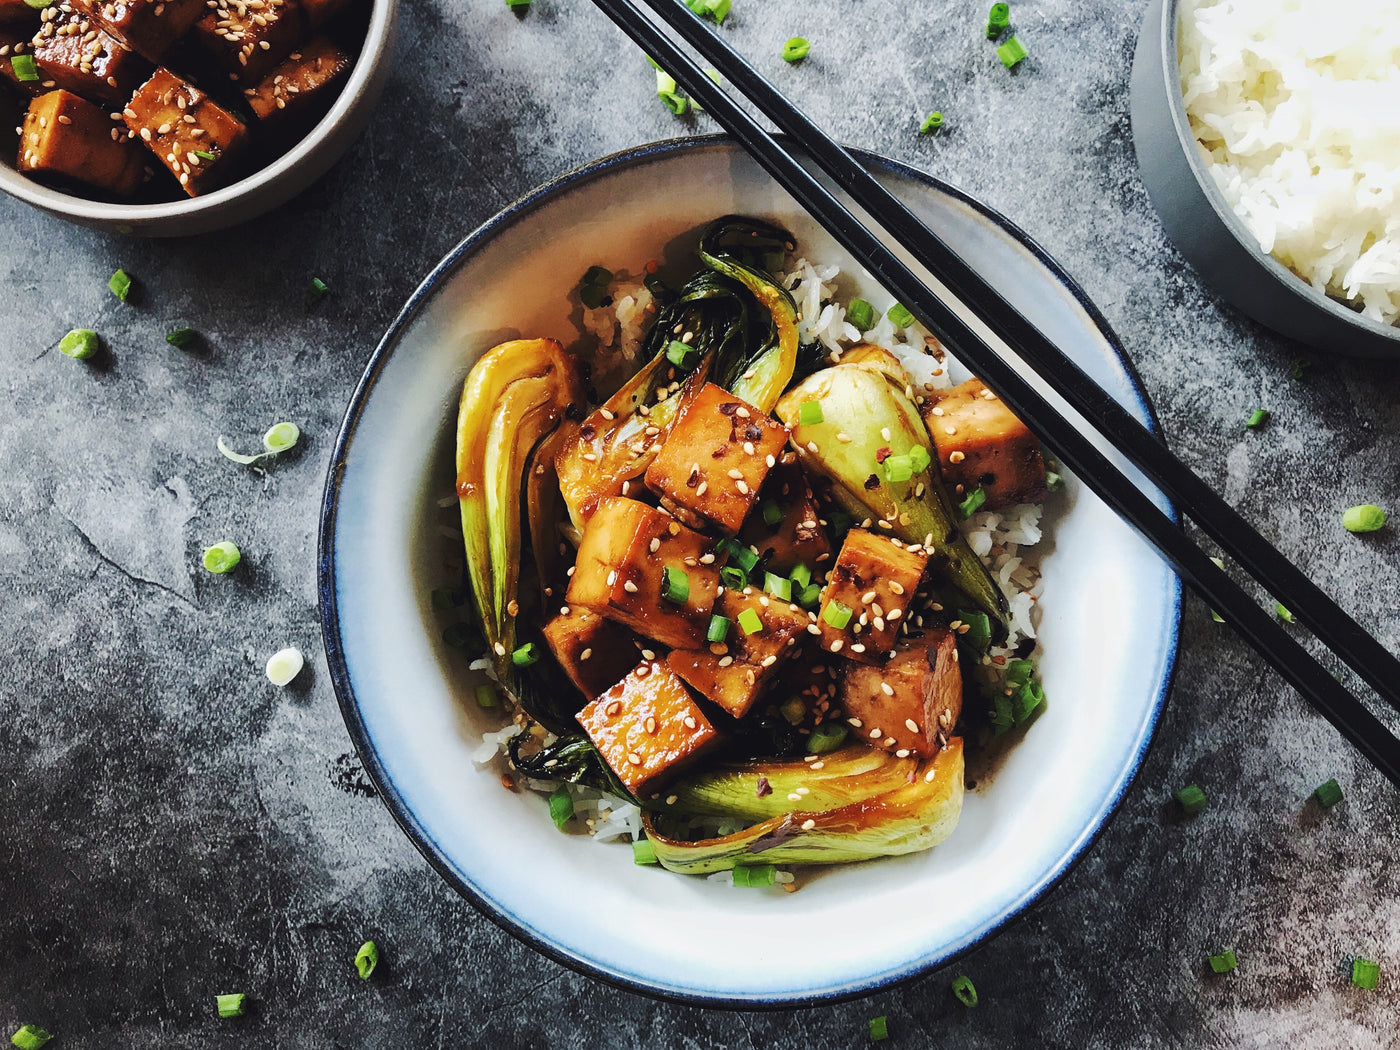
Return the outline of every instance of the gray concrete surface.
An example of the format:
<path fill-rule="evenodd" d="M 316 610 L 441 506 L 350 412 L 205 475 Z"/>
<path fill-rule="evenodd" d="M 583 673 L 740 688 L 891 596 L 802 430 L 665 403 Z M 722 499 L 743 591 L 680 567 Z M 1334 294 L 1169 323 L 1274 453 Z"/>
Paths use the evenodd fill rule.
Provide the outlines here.
<path fill-rule="evenodd" d="M 588 3 L 541 0 L 521 19 L 496 0 L 406 0 L 396 71 L 370 130 L 320 184 L 281 211 L 231 232 L 186 241 L 142 242 L 85 231 L 0 200 L 0 465 L 0 1029 L 32 1021 L 56 1032 L 58 1047 L 859 1047 L 870 1016 L 888 1015 L 891 1047 L 1384 1047 L 1396 1040 L 1398 796 L 1193 599 L 1187 602 L 1179 676 L 1154 749 L 1115 822 L 1042 906 L 956 965 L 865 1001 L 774 1014 L 707 1012 L 617 992 L 537 956 L 478 915 L 426 866 L 367 787 L 339 715 L 321 655 L 314 583 L 315 534 L 324 467 L 347 398 L 378 337 L 417 282 L 458 239 L 524 190 L 602 154 L 648 140 L 713 129 L 709 119 L 675 119 L 654 99 L 651 69 Z M 1393 648 L 1400 642 L 1396 532 L 1353 537 L 1339 527 L 1340 509 L 1367 500 L 1400 511 L 1400 382 L 1393 367 L 1320 359 L 1244 320 L 1203 288 L 1164 240 L 1134 168 L 1125 89 L 1142 0 L 1016 0 L 1012 14 L 1032 58 L 1008 75 L 979 33 L 986 4 L 879 0 L 737 0 L 724 32 L 840 138 L 922 167 L 1005 211 L 1058 257 L 1106 314 L 1147 381 L 1174 448 Z M 262 481 L 222 460 L 213 447 L 219 433 L 249 447 L 271 420 L 299 421 L 305 445 Z M 267 652 L 290 641 L 309 654 L 309 672 L 287 693 L 269 689 L 260 669 Z M 92 367 L 47 349 L 74 325 L 97 327 L 111 349 Z M 215 580 L 196 566 L 201 546 L 229 536 L 246 552 L 238 574 Z M 1211 795 L 1210 809 L 1188 823 L 1171 818 L 1170 792 L 1194 780 Z M 1380 990 L 1353 990 L 1345 970 L 1354 953 L 1383 963 Z M 348 962 L 366 936 L 383 946 L 381 972 L 362 984 Z M 235 989 L 254 996 L 248 1018 L 218 1021 L 210 996 Z M 1310 789 L 1336 775 L 1348 799 L 1326 816 L 1304 803 Z M 104 286 L 118 263 L 137 276 L 139 295 L 124 307 Z M 175 350 L 161 336 L 178 319 L 205 333 L 201 347 Z M 959 971 L 975 979 L 983 1005 L 967 1011 L 947 991 Z M 782 40 L 800 33 L 816 45 L 801 67 L 776 59 Z M 1240 969 L 1222 978 L 1204 972 L 1207 952 L 1236 949 Z M 918 137 L 917 118 L 934 107 L 948 116 L 943 135 Z M 1242 421 L 1258 405 L 1275 413 L 1266 429 L 1246 433 Z M 316 274 L 334 291 L 310 309 L 303 288 Z M 1302 381 L 1289 375 L 1298 357 L 1314 361 Z"/>

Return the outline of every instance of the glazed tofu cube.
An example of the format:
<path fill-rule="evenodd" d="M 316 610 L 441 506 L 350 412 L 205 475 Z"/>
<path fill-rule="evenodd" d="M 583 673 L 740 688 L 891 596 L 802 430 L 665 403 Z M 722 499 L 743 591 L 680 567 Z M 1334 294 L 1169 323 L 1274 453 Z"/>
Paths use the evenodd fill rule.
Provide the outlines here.
<path fill-rule="evenodd" d="M 45 87 L 66 89 L 91 101 L 119 108 L 125 103 L 150 71 L 150 64 L 106 32 L 90 25 L 85 16 L 68 8 L 65 3 L 57 16 L 43 23 L 33 42 L 33 53 L 40 69 Z"/>
<path fill-rule="evenodd" d="M 823 591 L 818 623 L 822 632 L 822 646 L 829 652 L 840 653 L 860 662 L 879 663 L 893 650 L 904 613 L 913 599 L 927 566 L 928 554 L 907 549 L 899 541 L 860 529 L 850 530 Z"/>
<path fill-rule="evenodd" d="M 788 433 L 784 426 L 714 384 L 706 384 L 680 412 L 660 451 L 646 472 L 646 484 L 666 501 L 709 522 L 730 535 L 738 532 L 769 472 L 786 444 Z"/>
<path fill-rule="evenodd" d="M 42 95 L 32 101 L 23 121 L 17 168 L 23 173 L 55 180 L 76 182 L 122 197 L 131 196 L 146 178 L 146 153 L 128 139 L 124 127 L 114 137 L 113 132 L 119 128 L 103 110 L 68 91 L 59 89 Z"/>
<path fill-rule="evenodd" d="M 235 83 L 250 85 L 259 83 L 272 68 L 288 57 L 306 34 L 305 17 L 297 0 L 261 0 L 257 7 L 234 0 L 220 0 L 196 22 L 192 34 L 195 41 Z"/>
<path fill-rule="evenodd" d="M 944 628 L 933 628 L 900 640 L 893 656 L 882 666 L 855 664 L 848 669 L 841 689 L 841 702 L 856 738 L 904 757 L 912 754 L 925 759 L 934 756 L 948 740 L 961 711 L 963 687 L 954 632 Z"/>
<path fill-rule="evenodd" d="M 33 34 L 28 27 L 12 27 L 0 26 L 0 80 L 7 82 L 21 94 L 27 98 L 35 97 L 45 91 L 37 75 L 34 79 L 22 80 L 14 68 L 13 61 L 15 55 L 27 55 L 31 53 L 31 41 Z"/>
<path fill-rule="evenodd" d="M 1046 471 L 1038 440 L 992 391 L 974 377 L 924 405 L 925 420 L 937 451 L 943 479 L 950 489 L 961 494 L 982 487 L 987 497 L 983 508 L 992 509 L 1044 499 Z"/>
<path fill-rule="evenodd" d="M 620 625 L 577 606 L 567 606 L 541 628 L 545 640 L 564 670 L 587 698 L 594 699 L 624 676 L 635 665 L 638 650 L 632 633 Z"/>
<path fill-rule="evenodd" d="M 766 568 L 780 574 L 789 573 L 801 563 L 816 571 L 824 570 L 830 560 L 831 548 L 824 528 L 820 525 L 819 510 L 806 476 L 790 451 L 780 458 L 761 491 L 758 504 L 746 520 L 739 537 L 742 542 L 758 552 Z M 776 523 L 769 523 L 769 507 L 775 507 L 781 516 Z"/>
<path fill-rule="evenodd" d="M 159 64 L 175 42 L 185 35 L 206 10 L 204 0 L 70 0 L 71 4 L 97 26 L 152 63 Z"/>
<path fill-rule="evenodd" d="M 808 614 L 796 606 L 749 587 L 740 592 L 726 587 L 716 604 L 716 613 L 730 620 L 726 642 L 712 643 L 705 649 L 675 650 L 667 656 L 667 666 L 705 697 L 737 718 L 744 717 L 778 673 L 782 664 L 793 652 L 811 620 Z M 760 629 L 750 633 L 744 625 L 759 624 Z"/>
<path fill-rule="evenodd" d="M 586 526 L 565 600 L 622 624 L 670 648 L 698 648 L 703 643 L 719 585 L 719 575 L 710 541 L 658 509 L 623 497 L 603 498 Z M 669 578 L 671 597 L 662 596 Z M 685 591 L 682 601 L 673 597 L 681 590 Z"/>
<path fill-rule="evenodd" d="M 192 84 L 162 67 L 136 93 L 123 112 L 126 124 L 164 164 L 192 198 L 216 188 L 228 181 L 248 140 L 247 129 L 233 115 Z"/>
<path fill-rule="evenodd" d="M 577 720 L 619 779 L 638 797 L 650 795 L 669 777 L 719 740 L 719 735 L 698 706 L 683 681 L 657 661 L 645 661 L 578 713 Z"/>
<path fill-rule="evenodd" d="M 244 91 L 249 106 L 262 125 L 269 127 L 299 124 L 327 108 L 340 83 L 348 74 L 353 64 L 352 57 L 325 37 L 319 37 L 307 43 L 280 64 L 274 67 L 257 86 Z"/>

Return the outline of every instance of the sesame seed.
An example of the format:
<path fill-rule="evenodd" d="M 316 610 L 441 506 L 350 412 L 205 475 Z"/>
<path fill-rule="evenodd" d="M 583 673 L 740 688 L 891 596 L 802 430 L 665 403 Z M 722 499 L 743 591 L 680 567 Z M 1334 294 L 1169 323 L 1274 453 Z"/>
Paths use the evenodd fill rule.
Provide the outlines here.
<path fill-rule="evenodd" d="M 877 595 L 876 591 L 870 590 L 862 594 L 860 601 L 864 604 L 868 604 L 874 600 Z"/>
<path fill-rule="evenodd" d="M 809 817 L 801 826 L 802 830 L 809 831 L 815 827 L 815 820 Z"/>
<path fill-rule="evenodd" d="M 615 585 L 618 575 L 615 569 L 609 572 L 609 573 L 606 579 L 606 585 L 610 587 Z"/>
<path fill-rule="evenodd" d="M 881 438 L 886 441 L 891 441 L 891 432 L 889 427 L 885 427 L 881 429 Z"/>
<path fill-rule="evenodd" d="M 808 623 L 807 629 L 808 633 L 815 635 L 821 635 L 821 628 L 814 622 Z"/>
<path fill-rule="evenodd" d="M 735 482 L 736 489 L 743 495 L 748 495 L 750 491 L 749 487 L 744 480 L 740 479 Z"/>
<path fill-rule="evenodd" d="M 775 457 L 772 454 L 766 455 L 765 464 L 770 468 L 774 467 L 776 463 Z"/>
<path fill-rule="evenodd" d="M 731 666 L 734 661 L 732 656 L 724 655 L 718 662 L 718 666 L 723 667 Z"/>
<path fill-rule="evenodd" d="M 838 639 L 833 641 L 829 647 L 829 651 L 834 653 L 840 651 L 843 645 L 842 639 Z"/>
<path fill-rule="evenodd" d="M 683 723 L 686 728 L 694 730 L 697 728 L 697 723 L 693 716 L 687 715 L 683 719 Z"/>
<path fill-rule="evenodd" d="M 925 775 L 924 779 L 926 783 L 932 783 L 936 775 L 936 769 L 930 768 Z"/>
<path fill-rule="evenodd" d="M 896 608 L 890 610 L 887 614 L 887 619 L 891 621 L 898 620 L 903 613 L 903 609 Z"/>
<path fill-rule="evenodd" d="M 938 417 L 942 417 L 944 414 L 944 409 L 936 406 L 930 410 L 931 414 Z M 933 389 L 931 384 L 927 384 L 929 389 Z"/>
<path fill-rule="evenodd" d="M 794 792 L 795 793 L 790 793 L 787 797 L 789 801 L 800 802 L 802 798 L 802 796 Z"/>
<path fill-rule="evenodd" d="M 907 758 L 910 753 L 909 749 L 901 748 L 894 753 L 897 758 Z"/>
<path fill-rule="evenodd" d="M 919 733 L 920 729 L 917 723 L 912 719 L 905 719 L 905 726 L 913 733 Z"/>
<path fill-rule="evenodd" d="M 904 587 L 898 581 L 890 580 L 888 586 L 892 593 L 899 595 L 903 595 L 905 591 Z"/>
<path fill-rule="evenodd" d="M 745 441 L 742 446 L 745 453 L 750 456 L 755 454 L 755 448 L 752 442 Z"/>
<path fill-rule="evenodd" d="M 732 468 L 727 472 L 727 476 L 732 479 L 738 480 L 743 478 L 743 473 L 736 468 Z"/>
<path fill-rule="evenodd" d="M 504 645 L 499 641 L 493 644 L 493 648 L 498 656 L 504 656 L 506 652 Z"/>
<path fill-rule="evenodd" d="M 659 537 L 655 537 L 650 541 L 649 548 L 650 552 L 654 553 L 660 549 L 661 542 Z"/>
<path fill-rule="evenodd" d="M 867 650 L 863 643 L 854 643 L 851 647 L 852 652 L 859 653 L 863 653 Z"/>
<path fill-rule="evenodd" d="M 873 739 L 878 738 L 882 735 L 882 731 L 878 728 L 873 728 L 869 731 L 868 736 Z"/>
<path fill-rule="evenodd" d="M 707 490 L 708 486 L 708 481 L 702 481 L 696 489 L 696 496 L 703 496 Z"/>
<path fill-rule="evenodd" d="M 765 657 L 761 663 L 761 667 L 768 668 L 777 662 L 777 657 L 771 654 Z"/>
<path fill-rule="evenodd" d="M 949 435 L 955 435 L 957 432 L 957 428 L 952 425 L 946 425 L 944 428 L 944 432 Z"/>
<path fill-rule="evenodd" d="M 653 735 L 657 732 L 658 724 L 654 717 L 649 716 L 644 723 L 645 729 L 647 733 Z"/>
<path fill-rule="evenodd" d="M 882 681 L 880 684 L 881 691 L 887 696 L 894 696 L 894 688 L 887 682 Z"/>
<path fill-rule="evenodd" d="M 650 661 L 654 660 L 657 657 L 654 651 L 650 649 L 642 649 L 641 652 L 643 659 Z"/>
<path fill-rule="evenodd" d="M 949 454 L 948 461 L 952 464 L 957 464 L 963 462 L 966 458 L 964 453 L 958 449 Z"/>
<path fill-rule="evenodd" d="M 627 759 L 629 763 L 636 766 L 640 766 L 642 763 L 642 758 L 637 752 L 629 752 L 627 755 Z"/>
<path fill-rule="evenodd" d="M 612 421 L 615 417 L 614 413 L 605 408 L 600 408 L 599 413 L 604 420 Z"/>
<path fill-rule="evenodd" d="M 609 703 L 605 709 L 605 714 L 609 716 L 615 716 L 621 711 L 622 703 L 620 700 L 614 700 Z"/>
<path fill-rule="evenodd" d="M 817 453 L 819 450 L 818 446 L 815 441 L 809 441 L 807 445 L 807 449 L 812 453 Z"/>
<path fill-rule="evenodd" d="M 750 413 L 748 409 L 740 405 L 735 411 L 735 415 L 740 418 L 750 418 Z"/>

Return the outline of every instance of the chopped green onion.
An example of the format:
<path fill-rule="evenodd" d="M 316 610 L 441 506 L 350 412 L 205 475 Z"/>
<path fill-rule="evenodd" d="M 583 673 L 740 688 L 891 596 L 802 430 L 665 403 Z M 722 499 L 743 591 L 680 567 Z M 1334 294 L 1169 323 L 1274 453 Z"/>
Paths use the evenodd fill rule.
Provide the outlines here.
<path fill-rule="evenodd" d="M 1063 476 L 1056 472 L 1052 471 L 1046 471 L 1045 481 L 1047 490 L 1052 492 L 1061 490 L 1064 485 L 1064 481 Z"/>
<path fill-rule="evenodd" d="M 752 571 L 759 561 L 759 556 L 753 551 L 734 539 L 726 539 L 717 544 L 717 549 L 728 554 L 729 560 L 742 572 L 746 574 Z"/>
<path fill-rule="evenodd" d="M 824 722 L 813 729 L 807 740 L 806 745 L 808 753 L 815 754 L 827 753 L 836 749 L 845 741 L 848 733 L 847 727 L 843 724 L 835 722 Z"/>
<path fill-rule="evenodd" d="M 991 629 L 990 618 L 986 613 L 977 611 L 959 611 L 958 618 L 969 629 L 960 632 L 960 637 L 975 649 L 983 650 L 990 644 L 991 636 Z"/>
<path fill-rule="evenodd" d="M 288 685 L 300 672 L 304 665 L 304 657 L 296 647 L 287 647 L 272 655 L 267 662 L 265 672 L 269 680 L 279 688 Z"/>
<path fill-rule="evenodd" d="M 1018 724 L 1027 721 L 1045 702 L 1045 692 L 1040 682 L 1032 679 L 1023 684 L 1015 693 L 1012 698 L 1012 713 L 1014 721 Z"/>
<path fill-rule="evenodd" d="M 907 454 L 914 472 L 918 473 L 923 471 L 929 467 L 932 461 L 928 450 L 920 445 L 913 445 L 909 450 Z"/>
<path fill-rule="evenodd" d="M 1359 957 L 1353 960 L 1351 978 L 1354 985 L 1360 988 L 1371 990 L 1378 986 L 1380 971 L 1379 964 Z"/>
<path fill-rule="evenodd" d="M 1295 360 L 1291 370 L 1291 377 L 1296 380 L 1301 380 L 1305 378 L 1306 373 L 1312 366 L 1312 362 L 1302 358 Z"/>
<path fill-rule="evenodd" d="M 687 367 L 691 357 L 696 353 L 696 349 L 681 341 L 673 340 L 667 345 L 666 357 L 672 364 L 678 367 Z"/>
<path fill-rule="evenodd" d="M 951 989 L 956 998 L 967 1007 L 976 1007 L 978 1003 L 978 996 L 975 987 L 970 979 L 965 975 L 960 975 L 951 982 Z"/>
<path fill-rule="evenodd" d="M 782 577 L 770 572 L 765 572 L 763 590 L 783 601 L 792 602 L 792 581 L 786 577 Z"/>
<path fill-rule="evenodd" d="M 85 360 L 94 356 L 99 349 L 100 341 L 96 331 L 89 329 L 74 329 L 67 333 L 60 341 L 58 345 L 59 352 L 71 358 Z"/>
<path fill-rule="evenodd" d="M 990 721 L 994 736 L 999 736 L 1011 729 L 1015 724 L 1015 713 L 1011 698 L 1005 694 L 1004 689 L 994 693 L 992 700 L 993 706 L 990 713 Z"/>
<path fill-rule="evenodd" d="M 580 283 L 579 290 L 579 297 L 584 306 L 591 309 L 599 308 L 607 294 L 607 290 L 613 279 L 613 274 L 604 268 L 596 265 L 589 268 L 585 273 Z"/>
<path fill-rule="evenodd" d="M 792 725 L 799 725 L 806 716 L 807 710 L 806 706 L 800 697 L 794 696 L 785 701 L 779 708 L 779 714 Z"/>
<path fill-rule="evenodd" d="M 113 295 L 121 301 L 127 302 L 132 285 L 132 279 L 124 270 L 119 268 L 109 278 L 108 286 Z M 31 56 L 15 56 L 15 62 L 21 57 L 30 58 L 31 64 L 33 60 Z"/>
<path fill-rule="evenodd" d="M 811 583 L 811 569 L 804 563 L 800 563 L 790 572 L 789 577 L 795 586 L 800 589 L 805 587 Z"/>
<path fill-rule="evenodd" d="M 238 547 L 231 541 L 222 541 L 207 548 L 203 551 L 202 560 L 203 566 L 210 572 L 216 574 L 224 574 L 229 572 L 241 562 L 241 553 Z"/>
<path fill-rule="evenodd" d="M 687 601 L 690 593 L 690 583 L 688 575 L 682 570 L 671 566 L 666 566 L 663 570 L 663 578 L 661 594 L 664 599 L 679 604 Z"/>
<path fill-rule="evenodd" d="M 811 583 L 802 587 L 798 599 L 798 604 L 805 608 L 809 608 L 817 603 L 820 598 L 821 586 L 815 583 Z"/>
<path fill-rule="evenodd" d="M 1257 428 L 1263 425 L 1270 417 L 1270 412 L 1265 409 L 1255 409 L 1246 421 L 1247 428 Z"/>
<path fill-rule="evenodd" d="M 763 628 L 762 621 L 757 613 L 751 608 L 746 608 L 737 615 L 737 623 L 747 636 L 761 632 Z"/>
<path fill-rule="evenodd" d="M 900 455 L 890 455 L 884 460 L 883 467 L 888 482 L 897 483 L 908 482 L 913 477 L 914 471 L 910 456 L 906 454 Z"/>
<path fill-rule="evenodd" d="M 52 1037 L 47 1031 L 37 1026 L 26 1024 L 20 1027 L 11 1037 L 12 1044 L 22 1050 L 38 1050 L 46 1044 Z"/>
<path fill-rule="evenodd" d="M 216 1005 L 218 1016 L 222 1018 L 230 1018 L 242 1016 L 245 1011 L 247 997 L 245 993 L 216 994 Z"/>
<path fill-rule="evenodd" d="M 731 0 L 686 0 L 687 5 L 693 13 L 702 18 L 709 17 L 717 24 L 721 24 L 730 12 L 731 8 Z"/>
<path fill-rule="evenodd" d="M 1342 524 L 1347 531 L 1354 533 L 1364 533 L 1376 531 L 1383 527 L 1387 520 L 1387 513 L 1378 506 L 1369 504 L 1350 507 L 1344 513 L 1342 517 Z"/>
<path fill-rule="evenodd" d="M 824 416 L 820 401 L 810 400 L 801 403 L 799 407 L 798 419 L 799 425 L 807 426 L 819 424 L 824 422 Z"/>
<path fill-rule="evenodd" d="M 319 299 L 328 294 L 329 288 L 328 284 L 322 279 L 318 277 L 314 277 L 309 281 L 308 292 L 309 296 L 314 299 Z"/>
<path fill-rule="evenodd" d="M 1312 798 L 1318 802 L 1322 807 L 1330 809 L 1343 799 L 1343 794 L 1337 780 L 1333 778 L 1318 786 L 1312 794 Z"/>
<path fill-rule="evenodd" d="M 548 798 L 549 809 L 551 818 L 557 829 L 562 830 L 564 826 L 574 815 L 574 802 L 571 794 L 566 787 L 561 786 L 553 791 Z"/>
<path fill-rule="evenodd" d="M 28 6 L 37 10 L 43 10 L 52 4 L 53 0 L 25 0 Z"/>
<path fill-rule="evenodd" d="M 988 39 L 995 39 L 1009 24 L 1009 4 L 999 2 L 992 5 L 989 14 L 986 32 Z"/>
<path fill-rule="evenodd" d="M 920 126 L 919 130 L 921 134 L 926 134 L 938 130 L 943 125 L 944 119 L 943 114 L 939 111 L 933 111 L 924 119 Z"/>
<path fill-rule="evenodd" d="M 1207 800 L 1205 793 L 1194 783 L 1178 790 L 1174 796 L 1184 812 L 1189 815 L 1193 815 L 1206 808 Z"/>
<path fill-rule="evenodd" d="M 654 846 L 649 839 L 643 838 L 633 842 L 632 847 L 635 865 L 657 865 L 658 861 Z"/>
<path fill-rule="evenodd" d="M 289 450 L 297 444 L 300 436 L 300 430 L 296 424 L 289 422 L 280 422 L 272 426 L 265 434 L 263 438 L 264 448 L 270 453 L 279 453 Z"/>
<path fill-rule="evenodd" d="M 852 618 L 852 610 L 841 602 L 834 600 L 827 602 L 821 614 L 823 621 L 837 630 L 844 630 Z"/>
<path fill-rule="evenodd" d="M 512 665 L 519 667 L 531 666 L 540 660 L 540 648 L 535 642 L 531 641 L 515 649 L 511 654 Z"/>
<path fill-rule="evenodd" d="M 1035 661 L 1028 659 L 1013 659 L 1006 664 L 1003 679 L 1008 687 L 1018 688 L 1030 680 L 1035 671 Z"/>
<path fill-rule="evenodd" d="M 1208 960 L 1210 967 L 1214 973 L 1221 974 L 1231 971 L 1237 967 L 1237 959 L 1234 950 L 1227 950 L 1217 954 L 1209 956 Z"/>
<path fill-rule="evenodd" d="M 726 566 L 720 570 L 721 583 L 726 589 L 741 591 L 747 586 L 748 580 L 743 571 L 737 568 Z"/>
<path fill-rule="evenodd" d="M 198 334 L 195 329 L 188 327 L 178 327 L 166 333 L 165 339 L 168 343 L 179 348 L 184 348 L 195 340 Z"/>
<path fill-rule="evenodd" d="M 723 616 L 716 614 L 711 617 L 707 630 L 707 643 L 722 643 L 727 639 L 731 625 L 731 621 Z"/>
<path fill-rule="evenodd" d="M 1280 603 L 1276 603 L 1276 609 L 1277 615 L 1285 622 L 1291 624 L 1297 622 L 1294 614 Z"/>
<path fill-rule="evenodd" d="M 684 114 L 688 106 L 688 100 L 677 92 L 677 84 L 674 78 L 663 70 L 657 68 L 656 75 L 657 95 L 674 115 L 678 116 Z"/>
<path fill-rule="evenodd" d="M 483 644 L 480 638 L 466 623 L 451 623 L 444 628 L 441 636 L 444 643 L 450 647 L 458 649 L 466 649 Z"/>
<path fill-rule="evenodd" d="M 792 37 L 784 45 L 782 51 L 783 60 L 790 63 L 794 63 L 806 58 L 812 48 L 809 40 L 799 37 Z"/>
<path fill-rule="evenodd" d="M 32 55 L 26 54 L 16 54 L 11 57 L 12 69 L 16 79 L 21 82 L 31 82 L 39 80 L 39 75 L 36 61 Z"/>
<path fill-rule="evenodd" d="M 225 457 L 235 462 L 246 465 L 255 463 L 262 459 L 265 454 L 247 455 L 235 452 L 228 446 L 223 437 L 219 436 L 216 441 L 217 448 Z"/>
<path fill-rule="evenodd" d="M 733 870 L 734 886 L 758 888 L 771 886 L 775 883 L 776 868 L 770 864 L 756 864 L 750 865 L 736 866 Z"/>
<path fill-rule="evenodd" d="M 506 6 L 509 10 L 526 9 L 530 7 L 532 0 L 505 0 Z"/>
<path fill-rule="evenodd" d="M 986 492 L 980 485 L 969 494 L 959 505 L 962 518 L 968 518 L 983 506 L 986 500 Z"/>
<path fill-rule="evenodd" d="M 873 1018 L 868 1021 L 868 1027 L 869 1037 L 871 1041 L 882 1041 L 888 1038 L 888 1028 L 886 1015 Z"/>
<path fill-rule="evenodd" d="M 1027 57 L 1028 53 L 1017 36 L 1013 35 L 996 49 L 997 56 L 1007 69 L 1011 69 Z"/>
<path fill-rule="evenodd" d="M 498 696 L 493 686 L 487 682 L 475 686 L 474 695 L 478 706 L 484 709 L 490 709 L 499 706 Z"/>
<path fill-rule="evenodd" d="M 354 958 L 354 963 L 359 976 L 363 980 L 367 980 L 374 971 L 379 960 L 377 945 L 372 940 L 364 942 L 358 950 Z"/>
<path fill-rule="evenodd" d="M 911 312 L 900 303 L 894 303 L 885 314 L 897 328 L 907 328 L 915 323 L 915 319 Z"/>
<path fill-rule="evenodd" d="M 771 526 L 779 524 L 783 517 L 783 512 L 777 501 L 770 499 L 766 499 L 761 503 L 760 508 L 763 520 L 766 525 Z"/>
<path fill-rule="evenodd" d="M 847 305 L 846 320 L 863 332 L 874 327 L 876 316 L 873 306 L 866 300 L 859 298 L 855 298 Z"/>

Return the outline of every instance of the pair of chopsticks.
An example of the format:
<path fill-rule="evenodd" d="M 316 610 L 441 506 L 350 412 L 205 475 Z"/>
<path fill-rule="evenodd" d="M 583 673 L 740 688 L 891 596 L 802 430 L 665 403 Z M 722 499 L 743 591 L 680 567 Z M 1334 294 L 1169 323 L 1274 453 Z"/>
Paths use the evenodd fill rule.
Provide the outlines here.
<path fill-rule="evenodd" d="M 974 328 L 922 281 L 798 159 L 714 81 L 675 41 L 631 0 L 593 1 L 694 99 L 867 270 L 996 393 L 1070 470 L 1152 545 L 1197 593 L 1392 782 L 1400 786 L 1400 740 L 1176 526 L 1172 519 L 1118 469 L 1002 355 L 1009 349 L 1094 429 L 1188 515 L 1226 553 L 1396 710 L 1400 709 L 1400 662 L 1184 465 L 1158 439 L 1000 295 L 857 162 L 678 0 L 639 0 L 786 135 L 882 229 L 977 317 Z"/>

